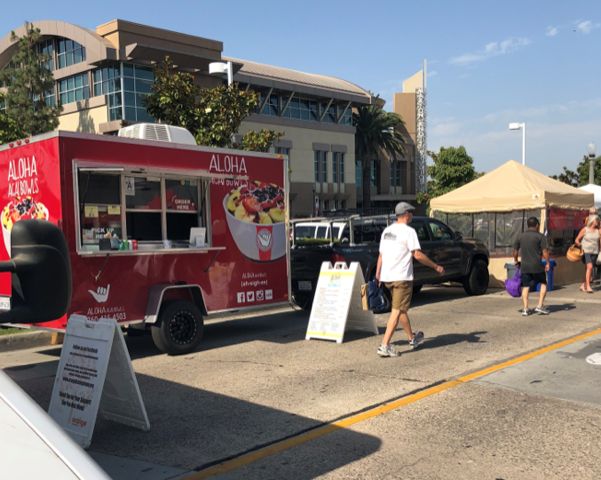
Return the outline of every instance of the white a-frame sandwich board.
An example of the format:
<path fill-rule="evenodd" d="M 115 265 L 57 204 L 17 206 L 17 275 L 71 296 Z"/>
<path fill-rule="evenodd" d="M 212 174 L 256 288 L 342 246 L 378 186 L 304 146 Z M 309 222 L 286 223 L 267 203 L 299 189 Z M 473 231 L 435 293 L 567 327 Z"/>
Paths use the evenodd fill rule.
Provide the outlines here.
<path fill-rule="evenodd" d="M 365 330 L 378 335 L 376 322 L 372 312 L 363 310 L 361 303 L 361 286 L 364 282 L 363 274 L 358 262 L 352 262 L 349 267 L 345 262 L 338 262 L 333 265 L 327 261 L 322 264 L 318 280 L 306 335 L 307 340 L 312 338 L 330 340 L 334 340 L 338 343 L 342 343 L 345 331 L 352 329 L 357 330 Z"/>
<path fill-rule="evenodd" d="M 72 315 L 69 319 L 48 413 L 81 447 L 86 448 L 90 445 L 98 412 L 107 419 L 148 431 L 151 428 L 122 332 L 115 320 L 103 318 L 90 322 L 85 316 Z"/>

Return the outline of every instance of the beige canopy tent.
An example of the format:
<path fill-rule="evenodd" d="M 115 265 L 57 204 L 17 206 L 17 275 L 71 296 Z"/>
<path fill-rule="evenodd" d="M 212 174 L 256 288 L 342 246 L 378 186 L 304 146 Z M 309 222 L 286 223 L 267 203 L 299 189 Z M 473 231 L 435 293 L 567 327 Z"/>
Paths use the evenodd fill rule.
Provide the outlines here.
<path fill-rule="evenodd" d="M 473 181 L 448 193 L 430 200 L 431 212 L 438 211 L 449 213 L 504 212 L 552 207 L 571 209 L 588 209 L 594 205 L 594 195 L 551 178 L 533 169 L 511 160 L 496 169 Z"/>
<path fill-rule="evenodd" d="M 573 239 L 574 232 L 583 225 L 583 217 L 594 204 L 593 194 L 562 183 L 517 162 L 512 160 L 481 177 L 455 190 L 431 200 L 430 205 L 432 215 L 445 219 L 453 229 L 483 241 L 491 252 L 489 267 L 491 285 L 503 286 L 503 281 L 507 278 L 506 265 L 513 262 L 512 247 L 515 236 L 525 228 L 526 217 L 533 215 L 539 218 L 542 229 L 547 230 L 551 254 L 556 261 L 555 284 L 560 285 L 578 281 L 582 275 L 582 264 L 569 263 L 562 254 Z"/>

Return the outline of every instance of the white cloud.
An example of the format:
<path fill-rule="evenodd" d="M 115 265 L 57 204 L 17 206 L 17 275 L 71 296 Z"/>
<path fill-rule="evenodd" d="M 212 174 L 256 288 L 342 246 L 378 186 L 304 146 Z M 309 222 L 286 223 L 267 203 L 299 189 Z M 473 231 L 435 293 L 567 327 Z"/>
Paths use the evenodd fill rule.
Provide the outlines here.
<path fill-rule="evenodd" d="M 434 70 L 430 70 L 427 72 L 427 76 L 428 78 L 437 76 L 438 75 L 438 71 Z"/>
<path fill-rule="evenodd" d="M 518 50 L 530 44 L 532 42 L 527 38 L 520 38 L 512 37 L 499 42 L 491 42 L 485 45 L 484 48 L 476 52 L 466 53 L 456 57 L 452 57 L 449 61 L 450 64 L 460 66 L 467 66 L 474 63 L 484 61 L 490 58 L 508 54 Z"/>
<path fill-rule="evenodd" d="M 555 36 L 559 33 L 559 29 L 557 27 L 553 26 L 548 26 L 546 30 L 546 36 L 550 37 L 554 37 Z"/>
<path fill-rule="evenodd" d="M 601 27 L 601 23 L 594 23 L 590 20 L 585 20 L 576 22 L 574 27 L 574 31 L 576 31 L 585 35 L 586 35 L 590 34 L 593 30 L 598 28 Z"/>

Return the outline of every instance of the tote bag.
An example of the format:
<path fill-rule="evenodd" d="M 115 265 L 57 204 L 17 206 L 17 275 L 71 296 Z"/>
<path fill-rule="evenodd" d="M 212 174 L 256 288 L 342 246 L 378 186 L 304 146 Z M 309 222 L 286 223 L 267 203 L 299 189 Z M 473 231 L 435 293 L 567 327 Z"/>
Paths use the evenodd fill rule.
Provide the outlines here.
<path fill-rule="evenodd" d="M 513 277 L 509 279 L 505 280 L 505 289 L 511 296 L 516 298 L 521 296 L 521 272 L 519 267 L 516 267 L 515 273 Z"/>
<path fill-rule="evenodd" d="M 383 284 L 378 285 L 378 282 L 374 279 L 368 282 L 367 294 L 369 309 L 376 313 L 381 313 L 385 312 L 389 310 L 391 305 L 387 295 L 385 294 Z"/>

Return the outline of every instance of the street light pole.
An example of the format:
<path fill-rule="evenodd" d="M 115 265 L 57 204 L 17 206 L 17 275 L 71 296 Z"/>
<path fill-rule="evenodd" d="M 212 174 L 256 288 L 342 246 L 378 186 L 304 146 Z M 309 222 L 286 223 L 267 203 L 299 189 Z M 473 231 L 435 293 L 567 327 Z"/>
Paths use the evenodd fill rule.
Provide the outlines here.
<path fill-rule="evenodd" d="M 593 184 L 595 183 L 594 178 L 595 162 L 596 154 L 596 148 L 595 144 L 591 142 L 591 143 L 588 144 L 587 149 L 589 160 L 589 184 Z"/>
<path fill-rule="evenodd" d="M 526 123 L 520 123 L 514 122 L 509 124 L 509 129 L 512 130 L 522 130 L 522 165 L 526 165 Z"/>

